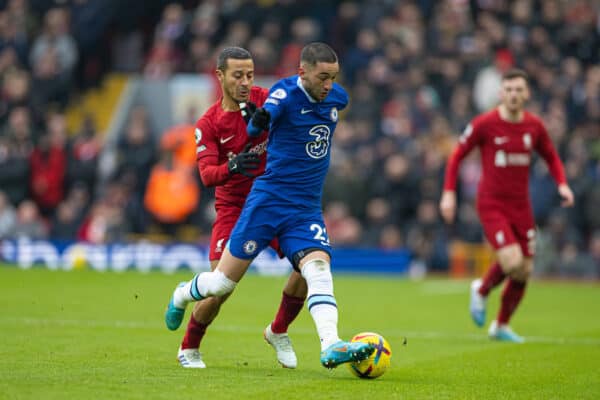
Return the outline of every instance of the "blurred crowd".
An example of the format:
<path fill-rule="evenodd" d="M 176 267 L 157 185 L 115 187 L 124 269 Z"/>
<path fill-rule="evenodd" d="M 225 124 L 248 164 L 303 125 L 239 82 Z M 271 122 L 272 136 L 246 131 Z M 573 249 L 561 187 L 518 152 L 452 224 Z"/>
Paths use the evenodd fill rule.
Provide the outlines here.
<path fill-rule="evenodd" d="M 311 41 L 325 41 L 338 51 L 342 72 L 340 82 L 351 93 L 351 102 L 337 128 L 324 196 L 324 208 L 328 233 L 335 246 L 410 248 L 416 263 L 429 270 L 447 270 L 449 263 L 449 241 L 459 239 L 476 244 L 484 240 L 473 203 L 480 171 L 477 153 L 464 160 L 459 177 L 459 220 L 452 226 L 444 226 L 437 210 L 446 158 L 471 117 L 494 106 L 502 72 L 515 65 L 530 73 L 533 98 L 528 108 L 542 117 L 564 163 L 569 182 L 576 195 L 576 208 L 560 209 L 554 182 L 539 158 L 532 164 L 530 190 L 539 229 L 537 268 L 542 275 L 600 278 L 600 214 L 594 209 L 600 202 L 600 3 L 593 0 L 445 0 L 435 1 L 235 0 L 118 2 L 114 0 L 42 1 L 0 0 L 0 238 L 23 236 L 64 240 L 76 239 L 102 243 L 155 232 L 203 240 L 209 236 L 213 215 L 212 191 L 200 185 L 194 162 L 193 123 L 198 116 L 191 109 L 188 121 L 165 132 L 154 132 L 144 107 L 134 107 L 119 138 L 117 167 L 109 180 L 98 182 L 97 165 L 103 147 L 93 119 L 88 118 L 78 132 L 67 132 L 63 110 L 85 88 L 96 84 L 107 70 L 143 73 L 148 79 L 166 79 L 179 72 L 213 74 L 217 54 L 225 45 L 245 46 L 254 55 L 256 74 L 280 77 L 296 73 L 301 47 Z"/>

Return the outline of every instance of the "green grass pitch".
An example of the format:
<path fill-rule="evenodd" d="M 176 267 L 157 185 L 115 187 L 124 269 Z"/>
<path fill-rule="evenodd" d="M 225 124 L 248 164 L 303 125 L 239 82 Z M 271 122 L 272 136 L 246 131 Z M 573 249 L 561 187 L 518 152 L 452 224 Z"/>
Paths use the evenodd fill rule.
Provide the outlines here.
<path fill-rule="evenodd" d="M 0 265 L 0 399 L 353 399 L 600 399 L 600 287 L 596 284 L 532 282 L 522 305 L 513 321 L 513 328 L 529 340 L 523 345 L 495 343 L 487 340 L 484 329 L 477 329 L 467 315 L 468 282 L 436 279 L 417 282 L 387 277 L 335 276 L 335 291 L 340 313 L 340 335 L 346 339 L 361 331 L 376 331 L 387 338 L 393 350 L 392 368 L 378 380 L 361 380 L 352 376 L 344 365 L 330 372 L 320 366 L 318 338 L 309 314 L 305 308 L 289 330 L 300 362 L 297 370 L 285 370 L 276 363 L 273 350 L 263 341 L 262 330 L 276 312 L 285 278 L 247 275 L 207 333 L 202 348 L 208 368 L 204 370 L 185 370 L 176 363 L 176 352 L 184 330 L 170 332 L 164 327 L 163 312 L 173 288 L 179 281 L 191 278 L 189 272 L 175 275 L 81 271 L 65 272 L 36 269 L 25 271 Z M 492 293 L 489 310 L 495 315 L 499 294 L 498 290 Z"/>

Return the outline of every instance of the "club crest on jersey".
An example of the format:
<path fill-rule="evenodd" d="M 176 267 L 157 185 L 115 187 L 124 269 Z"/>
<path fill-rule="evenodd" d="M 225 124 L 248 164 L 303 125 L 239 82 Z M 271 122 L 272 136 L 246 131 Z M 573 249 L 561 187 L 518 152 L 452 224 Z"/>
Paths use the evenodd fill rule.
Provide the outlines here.
<path fill-rule="evenodd" d="M 252 240 L 248 240 L 250 241 L 246 241 L 243 245 L 243 249 L 246 254 L 251 255 L 255 253 L 257 249 L 257 245 L 256 241 Z"/>
<path fill-rule="evenodd" d="M 526 149 L 531 149 L 532 141 L 531 134 L 527 132 L 523 136 L 523 142 Z"/>
<path fill-rule="evenodd" d="M 315 137 L 315 140 L 307 143 L 306 146 L 306 151 L 309 156 L 314 159 L 318 159 L 322 158 L 327 155 L 329 144 L 330 128 L 326 125 L 317 125 L 312 128 L 309 132 L 310 135 Z"/>
<path fill-rule="evenodd" d="M 195 131 L 195 140 L 196 144 L 199 144 L 202 138 L 202 133 L 200 129 L 198 128 L 196 128 Z"/>
<path fill-rule="evenodd" d="M 285 90 L 280 88 L 278 89 L 275 90 L 275 91 L 271 93 L 269 97 L 272 97 L 276 99 L 280 99 L 281 100 L 286 98 L 287 96 L 287 94 Z"/>
<path fill-rule="evenodd" d="M 338 111 L 336 107 L 331 108 L 330 117 L 333 122 L 337 122 L 338 118 Z"/>

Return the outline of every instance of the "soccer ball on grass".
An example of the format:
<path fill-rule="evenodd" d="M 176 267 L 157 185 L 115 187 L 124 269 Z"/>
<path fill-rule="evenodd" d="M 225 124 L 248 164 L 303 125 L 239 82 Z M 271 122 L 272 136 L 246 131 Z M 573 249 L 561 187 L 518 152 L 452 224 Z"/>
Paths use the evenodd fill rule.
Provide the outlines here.
<path fill-rule="evenodd" d="M 390 365 L 392 353 L 390 345 L 383 336 L 376 333 L 368 332 L 364 332 L 356 335 L 351 339 L 351 342 L 360 342 L 371 343 L 375 346 L 375 350 L 370 357 L 362 361 L 348 363 L 348 366 L 351 372 L 357 377 L 367 379 L 374 379 L 384 374 Z"/>

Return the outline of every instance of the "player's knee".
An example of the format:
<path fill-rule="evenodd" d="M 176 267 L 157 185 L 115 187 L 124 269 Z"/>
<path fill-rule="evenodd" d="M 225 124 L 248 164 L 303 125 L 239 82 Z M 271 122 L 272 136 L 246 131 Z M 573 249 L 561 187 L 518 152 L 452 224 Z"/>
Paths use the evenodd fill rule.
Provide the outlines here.
<path fill-rule="evenodd" d="M 206 297 L 209 296 L 223 296 L 227 295 L 233 291 L 237 283 L 226 277 L 225 274 L 218 270 L 211 272 L 207 272 L 200 274 L 199 278 L 206 286 L 206 292 L 202 295 Z"/>
<path fill-rule="evenodd" d="M 501 264 L 503 271 L 509 275 L 515 274 L 516 273 L 523 268 L 524 258 L 520 248 L 514 248 L 506 252 L 499 257 L 500 264 Z"/>
<path fill-rule="evenodd" d="M 511 278 L 521 282 L 527 282 L 531 276 L 531 275 L 533 271 L 533 263 L 530 261 L 532 260 L 524 259 L 524 261 L 521 266 L 521 267 L 514 271 L 514 272 L 511 276 Z"/>

